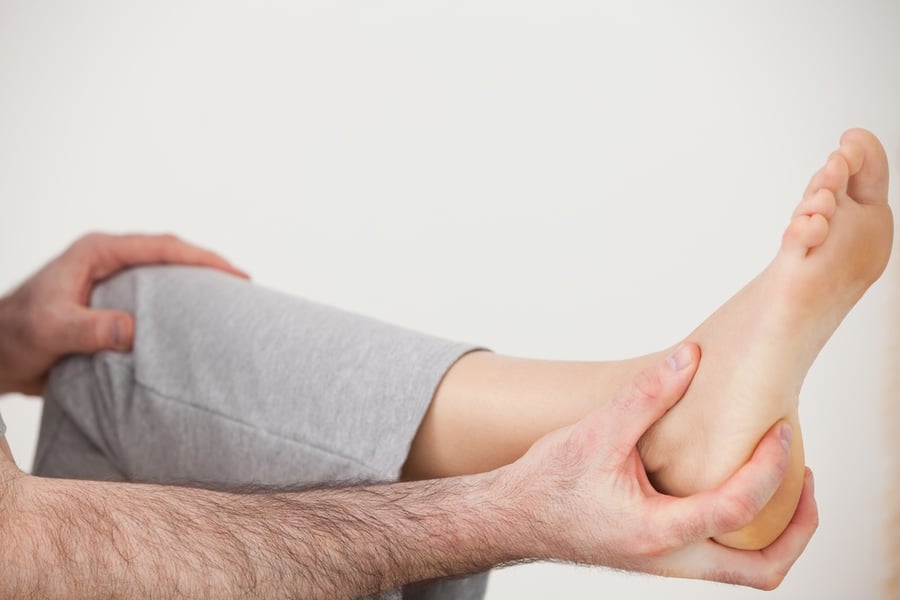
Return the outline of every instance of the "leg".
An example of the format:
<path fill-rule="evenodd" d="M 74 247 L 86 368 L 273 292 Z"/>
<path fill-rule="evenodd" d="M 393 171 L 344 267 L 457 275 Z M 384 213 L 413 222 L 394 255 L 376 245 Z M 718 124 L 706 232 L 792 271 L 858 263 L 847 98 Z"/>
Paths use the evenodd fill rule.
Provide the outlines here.
<path fill-rule="evenodd" d="M 641 371 L 663 360 L 667 351 L 632 359 L 612 362 L 587 362 L 547 361 L 504 356 L 486 352 L 472 352 L 462 357 L 444 377 L 415 439 L 402 475 L 409 479 L 425 479 L 486 471 L 513 462 L 544 434 L 574 422 L 611 399 Z"/>
<path fill-rule="evenodd" d="M 685 397 L 645 435 L 639 449 L 655 485 L 665 492 L 683 496 L 719 485 L 748 459 L 763 434 L 779 419 L 787 419 L 794 429 L 791 471 L 776 496 L 751 526 L 720 538 L 721 543 L 743 548 L 763 548 L 778 536 L 793 516 L 803 481 L 803 451 L 797 412 L 798 394 L 807 370 L 843 317 L 884 269 L 891 249 L 893 219 L 887 203 L 887 161 L 882 147 L 870 133 L 855 129 L 843 135 L 841 146 L 813 178 L 784 236 L 782 247 L 769 267 L 686 338 L 701 345 L 703 356 L 698 373 Z M 460 360 L 445 378 L 415 440 L 405 472 L 409 477 L 440 476 L 489 469 L 515 459 L 543 433 L 574 421 L 612 397 L 642 369 L 662 359 L 671 349 L 664 352 L 616 363 L 552 363 L 473 353 Z"/>
<path fill-rule="evenodd" d="M 642 439 L 641 454 L 658 487 L 678 495 L 717 485 L 745 461 L 763 434 L 782 417 L 795 427 L 795 469 L 759 523 L 721 541 L 741 547 L 763 547 L 782 530 L 792 514 L 802 477 L 802 446 L 796 414 L 797 393 L 807 368 L 841 319 L 883 269 L 889 253 L 892 221 L 886 202 L 887 173 L 884 152 L 872 135 L 858 130 L 846 133 L 840 150 L 814 178 L 775 260 L 763 273 L 688 337 L 705 349 L 700 371 L 686 397 Z M 417 374 L 418 352 L 366 352 L 370 340 L 385 334 L 364 320 L 353 323 L 363 334 L 334 340 L 309 336 L 309 331 L 346 327 L 346 323 L 313 318 L 314 327 L 304 325 L 282 328 L 278 307 L 248 299 L 249 310 L 230 308 L 230 296 L 212 287 L 179 304 L 188 318 L 172 307 L 173 291 L 160 286 L 155 313 L 138 311 L 138 321 L 168 331 L 165 338 L 138 340 L 136 377 L 148 390 L 162 380 L 165 397 L 191 389 L 208 398 L 197 400 L 213 416 L 239 421 L 247 411 L 238 400 L 246 398 L 252 416 L 296 413 L 321 396 L 340 399 L 348 389 L 363 399 L 369 396 L 390 400 L 398 389 L 383 390 L 384 381 L 403 381 L 407 373 Z M 434 477 L 486 470 L 516 459 L 543 433 L 572 422 L 610 398 L 644 368 L 669 351 L 617 363 L 574 363 L 533 361 L 496 356 L 482 352 L 468 353 L 447 373 L 415 437 L 403 470 L 406 477 Z M 359 414 L 340 409 L 340 404 L 293 419 L 286 429 L 280 419 L 266 425 L 285 435 L 301 434 L 327 447 L 335 440 L 321 438 L 319 422 L 332 431 L 350 430 L 353 434 L 338 440 L 349 444 L 364 429 L 338 417 Z M 160 452 L 179 452 L 164 462 L 178 465 L 192 431 L 180 431 L 178 418 L 157 427 L 173 427 L 174 435 L 154 431 L 153 438 L 165 440 Z M 319 371 L 341 374 L 336 380 L 318 381 L 313 376 L 279 391 L 274 401 L 266 392 L 268 383 Z M 131 413 L 149 408 L 142 402 L 111 421 L 136 431 L 152 420 Z M 396 417 L 367 410 L 379 431 L 388 430 Z M 218 460 L 195 445 L 189 461 L 207 465 Z M 226 440 L 204 431 L 214 448 L 242 439 L 236 432 Z M 241 457 L 227 455 L 215 472 L 234 470 Z M 355 356 L 360 372 L 340 366 L 345 355 Z M 371 361 L 385 377 L 366 380 Z M 321 355 L 308 349 L 322 343 L 332 350 Z M 433 385 L 440 378 L 435 368 L 426 379 Z M 399 423 L 406 432 L 419 416 Z M 416 346 L 415 335 L 398 345 Z M 375 442 L 361 456 L 379 450 Z M 428 404 L 427 398 L 418 404 L 423 413 Z M 243 381 L 236 389 L 229 378 Z"/>
<path fill-rule="evenodd" d="M 47 390 L 48 408 L 42 428 L 40 474 L 57 476 L 109 478 L 105 470 L 86 467 L 85 456 L 108 465 L 108 470 L 127 480 L 296 486 L 341 481 L 383 481 L 397 478 L 414 435 L 442 376 L 453 362 L 472 347 L 436 339 L 277 294 L 215 272 L 188 268 L 152 268 L 130 271 L 99 286 L 93 298 L 94 305 L 128 310 L 138 317 L 135 345 L 132 354 L 106 353 L 68 358 L 53 371 Z M 444 593 L 435 595 L 420 586 L 418 598 L 481 598 L 485 575 L 458 582 L 447 582 Z M 59 442 L 62 423 L 80 437 L 85 450 L 72 460 Z M 478 593 L 470 596 L 457 592 L 472 588 Z"/>
<path fill-rule="evenodd" d="M 91 436 L 96 430 L 90 426 L 85 432 L 63 412 L 52 396 L 45 397 L 37 450 L 32 474 L 44 477 L 87 479 L 99 481 L 125 481 L 126 477 L 113 461 L 113 457 L 92 441 Z M 82 402 L 87 406 L 91 403 L 91 396 L 82 396 Z M 70 389 L 69 393 L 73 398 L 80 390 Z"/>
<path fill-rule="evenodd" d="M 297 464 L 304 464 L 307 482 L 342 479 L 387 480 L 396 479 L 412 438 L 440 379 L 452 363 L 472 347 L 435 339 L 278 294 L 208 270 L 180 267 L 134 269 L 101 285 L 95 292 L 94 305 L 133 311 L 138 324 L 132 354 L 105 352 L 92 357 L 72 357 L 53 371 L 48 391 L 64 412 L 92 434 L 94 443 L 115 457 L 128 478 L 221 482 L 248 481 L 295 484 Z M 85 395 L 94 399 L 87 407 L 78 403 Z"/>

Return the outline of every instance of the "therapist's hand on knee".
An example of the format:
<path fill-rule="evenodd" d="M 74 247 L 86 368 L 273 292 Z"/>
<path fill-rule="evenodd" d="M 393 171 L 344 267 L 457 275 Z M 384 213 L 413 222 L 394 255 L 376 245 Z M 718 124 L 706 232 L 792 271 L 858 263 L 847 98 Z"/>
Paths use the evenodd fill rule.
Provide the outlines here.
<path fill-rule="evenodd" d="M 749 462 L 718 488 L 681 499 L 657 493 L 649 481 L 635 445 L 645 431 L 682 397 L 697 368 L 697 359 L 680 371 L 664 363 L 645 371 L 614 400 L 577 423 L 543 437 L 521 459 L 504 470 L 504 486 L 517 500 L 514 505 L 524 523 L 522 543 L 533 545 L 531 556 L 591 564 L 676 577 L 705 579 L 769 589 L 778 586 L 817 528 L 818 518 L 812 491 L 811 473 L 808 469 L 803 493 L 792 523 L 772 545 L 761 551 L 740 551 L 720 545 L 709 538 L 748 525 L 777 490 L 789 463 L 789 443 L 784 445 L 782 425 L 775 425 L 761 441 Z"/>
<path fill-rule="evenodd" d="M 110 235 L 94 233 L 84 236 L 8 295 L 0 299 L 0 394 L 12 391 L 36 395 L 41 393 L 49 370 L 60 357 L 73 353 L 93 353 L 104 349 L 128 351 L 133 342 L 134 322 L 131 315 L 117 311 L 89 309 L 88 305 L 92 288 L 95 284 L 128 267 L 151 264 L 182 264 L 215 268 L 242 277 L 248 276 L 218 255 L 191 245 L 171 235 Z"/>

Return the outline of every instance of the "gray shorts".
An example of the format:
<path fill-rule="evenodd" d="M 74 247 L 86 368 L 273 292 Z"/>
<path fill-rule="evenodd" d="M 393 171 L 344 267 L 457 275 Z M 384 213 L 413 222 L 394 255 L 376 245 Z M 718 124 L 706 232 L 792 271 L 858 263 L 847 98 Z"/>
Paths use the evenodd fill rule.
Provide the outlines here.
<path fill-rule="evenodd" d="M 136 316 L 134 351 L 127 354 L 110 352 L 68 358 L 53 370 L 47 389 L 34 472 L 42 476 L 105 480 L 227 484 L 309 485 L 314 483 L 396 481 L 414 436 L 440 380 L 455 360 L 474 347 L 438 339 L 271 291 L 213 271 L 187 267 L 147 267 L 126 272 L 96 287 L 93 306 L 126 310 Z M 483 597 L 487 575 L 409 587 L 402 598 L 475 599 Z M 399 590 L 382 597 L 401 598 Z"/>

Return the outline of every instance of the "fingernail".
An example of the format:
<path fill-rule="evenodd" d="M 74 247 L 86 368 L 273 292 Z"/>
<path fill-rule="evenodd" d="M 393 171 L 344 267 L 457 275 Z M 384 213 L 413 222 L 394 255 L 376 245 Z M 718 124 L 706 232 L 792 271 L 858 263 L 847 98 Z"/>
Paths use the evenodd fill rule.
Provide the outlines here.
<path fill-rule="evenodd" d="M 667 365 L 674 371 L 679 371 L 684 369 L 690 365 L 692 361 L 691 354 L 686 345 L 682 344 L 667 358 Z"/>
<path fill-rule="evenodd" d="M 781 427 L 779 433 L 782 444 L 786 449 L 790 449 L 791 445 L 792 437 L 792 428 L 788 423 L 784 423 Z"/>
<path fill-rule="evenodd" d="M 815 489 L 815 482 L 813 473 L 810 469 L 809 475 L 810 491 L 814 493 Z"/>

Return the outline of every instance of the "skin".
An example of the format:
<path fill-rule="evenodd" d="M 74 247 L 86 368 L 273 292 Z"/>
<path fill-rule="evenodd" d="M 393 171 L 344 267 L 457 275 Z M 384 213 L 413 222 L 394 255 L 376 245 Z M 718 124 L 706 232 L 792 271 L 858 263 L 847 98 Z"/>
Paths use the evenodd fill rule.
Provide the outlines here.
<path fill-rule="evenodd" d="M 5 437 L 0 437 L 0 453 L 4 454 L 9 461 L 13 461 L 13 457 L 10 449 Z"/>
<path fill-rule="evenodd" d="M 658 494 L 650 485 L 636 449 L 637 439 L 683 395 L 697 367 L 698 348 L 685 346 L 689 358 L 676 370 L 666 361 L 643 372 L 612 401 L 579 422 L 542 438 L 519 461 L 488 473 L 428 481 L 302 491 L 260 491 L 242 494 L 150 485 L 42 479 L 22 474 L 7 460 L 0 461 L 0 526 L 5 544 L 17 550 L 0 555 L 0 596 L 20 598 L 146 597 L 151 598 L 206 597 L 354 598 L 415 581 L 476 572 L 498 565 L 537 559 L 554 559 L 677 577 L 709 579 L 769 589 L 778 585 L 810 539 L 818 522 L 809 477 L 798 512 L 784 534 L 765 551 L 740 551 L 720 546 L 709 537 L 747 525 L 777 489 L 789 463 L 790 427 L 776 426 L 767 434 L 748 463 L 718 489 L 681 499 Z"/>
<path fill-rule="evenodd" d="M 847 313 L 885 269 L 891 249 L 893 218 L 887 202 L 888 166 L 884 150 L 874 134 L 855 128 L 842 135 L 840 146 L 813 177 L 783 235 L 781 248 L 768 267 L 685 338 L 704 347 L 704 362 L 685 397 L 642 438 L 638 448 L 656 489 L 683 497 L 719 485 L 748 460 L 763 434 L 782 418 L 794 428 L 791 466 L 781 488 L 757 520 L 744 529 L 717 537 L 718 542 L 742 549 L 763 549 L 778 537 L 793 517 L 804 484 L 805 462 L 798 410 L 799 394 L 805 376 L 819 352 Z M 410 479 L 447 476 L 488 470 L 516 460 L 542 435 L 573 422 L 607 402 L 640 371 L 662 360 L 670 350 L 616 362 L 543 361 L 476 352 L 463 356 L 445 376 L 415 438 L 403 475 Z"/>
<path fill-rule="evenodd" d="M 542 437 L 519 460 L 486 473 L 434 480 L 329 489 L 216 491 L 169 486 L 42 479 L 22 473 L 11 459 L 4 439 L 0 463 L 0 536 L 9 551 L 0 553 L 0 598 L 147 598 L 216 597 L 352 598 L 416 581 L 472 573 L 514 561 L 550 559 L 614 567 L 669 576 L 707 579 L 770 589 L 778 585 L 816 530 L 817 516 L 809 474 L 793 522 L 768 549 L 737 552 L 708 538 L 747 525 L 777 489 L 789 464 L 790 432 L 775 424 L 746 465 L 716 489 L 679 499 L 660 494 L 651 487 L 636 448 L 637 441 L 684 393 L 699 365 L 699 347 L 687 343 L 673 356 L 641 372 L 610 401 L 581 420 Z M 241 274 L 220 258 L 170 237 L 93 235 L 83 239 L 0 302 L 0 376 L 4 390 L 39 391 L 51 365 L 63 354 L 130 347 L 131 316 L 86 308 L 91 284 L 126 266 L 164 261 L 202 264 Z M 114 321 L 130 324 L 112 335 Z"/>
<path fill-rule="evenodd" d="M 61 356 L 72 353 L 93 353 L 104 349 L 126 351 L 131 349 L 134 332 L 133 316 L 123 312 L 91 309 L 87 307 L 93 285 L 121 270 L 134 266 L 154 264 L 182 264 L 214 268 L 244 278 L 250 277 L 218 255 L 189 244 L 171 235 L 110 235 L 95 233 L 83 236 L 0 302 L 0 393 L 18 392 L 30 395 L 41 395 L 49 369 Z"/>

